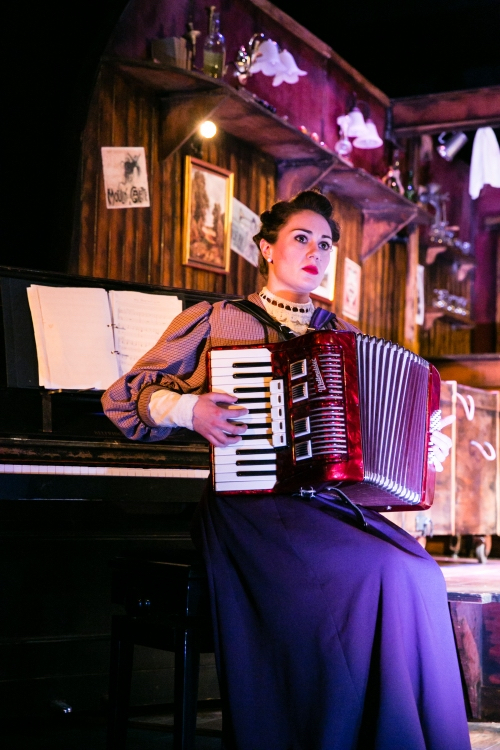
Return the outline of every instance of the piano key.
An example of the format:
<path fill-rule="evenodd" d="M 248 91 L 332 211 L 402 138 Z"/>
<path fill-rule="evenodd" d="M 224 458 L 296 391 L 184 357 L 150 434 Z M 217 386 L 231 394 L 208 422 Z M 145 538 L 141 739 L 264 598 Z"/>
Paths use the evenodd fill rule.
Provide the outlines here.
<path fill-rule="evenodd" d="M 212 377 L 217 376 L 226 376 L 234 378 L 240 378 L 244 375 L 248 375 L 248 377 L 253 377 L 254 374 L 262 373 L 267 374 L 272 378 L 272 370 L 269 364 L 264 363 L 254 364 L 245 367 L 239 364 L 235 364 L 226 366 L 212 366 Z"/>
<path fill-rule="evenodd" d="M 221 454 L 217 455 L 214 462 L 217 470 L 221 465 L 236 465 L 242 461 L 255 461 L 276 463 L 276 453 L 271 451 L 269 454 L 263 454 L 259 455 L 258 453 L 251 454 L 247 456 L 242 456 L 234 454 L 223 455 Z"/>
<path fill-rule="evenodd" d="M 244 406 L 247 408 L 266 408 L 270 407 L 271 403 L 269 398 L 265 399 L 261 397 L 238 397 L 238 401 L 232 406 Z"/>
<path fill-rule="evenodd" d="M 232 492 L 236 492 L 248 490 L 269 490 L 273 488 L 276 482 L 274 477 L 262 477 L 260 478 L 252 477 L 245 480 L 238 478 L 237 481 L 231 480 L 219 482 L 217 480 L 215 484 L 216 491 Z"/>
<path fill-rule="evenodd" d="M 263 347 L 253 347 L 255 348 L 211 350 L 210 354 L 212 366 L 221 362 L 241 362 L 246 360 L 253 361 L 266 361 L 271 362 L 271 351 Z"/>
<path fill-rule="evenodd" d="M 226 375 L 214 375 L 211 380 L 212 386 L 212 390 L 224 390 L 236 387 L 251 387 L 255 388 L 262 387 L 269 387 L 271 380 L 271 376 L 265 377 L 258 375 L 252 378 L 243 377 L 238 379 L 230 377 Z"/>
<path fill-rule="evenodd" d="M 254 414 L 249 414 L 237 417 L 228 417 L 228 421 L 233 421 L 237 423 L 254 424 L 255 426 L 258 424 L 263 423 L 271 425 L 272 423 L 272 417 L 270 411 L 269 414 L 264 414 L 260 413 Z"/>
<path fill-rule="evenodd" d="M 264 447 L 252 446 L 252 448 L 242 447 L 239 443 L 226 446 L 220 446 L 214 447 L 214 455 L 217 459 L 218 456 L 241 456 L 243 457 L 256 454 L 262 455 L 266 455 L 271 458 L 276 456 L 275 451 L 269 447 Z"/>
<path fill-rule="evenodd" d="M 229 474 L 233 476 L 250 476 L 249 471 L 254 476 L 262 475 L 263 476 L 272 475 L 276 478 L 276 463 L 262 464 L 255 463 L 241 466 L 232 464 L 222 464 L 217 466 L 216 475 L 216 481 L 225 481 L 224 477 Z"/>

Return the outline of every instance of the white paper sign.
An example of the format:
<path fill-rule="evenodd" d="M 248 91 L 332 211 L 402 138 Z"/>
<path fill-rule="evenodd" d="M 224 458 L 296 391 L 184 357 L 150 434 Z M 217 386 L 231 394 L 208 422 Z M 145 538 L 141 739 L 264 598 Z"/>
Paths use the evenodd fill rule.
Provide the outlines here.
<path fill-rule="evenodd" d="M 415 321 L 416 325 L 423 325 L 425 317 L 425 300 L 424 279 L 425 267 L 418 264 L 416 269 L 417 273 L 417 307 Z"/>
<path fill-rule="evenodd" d="M 361 269 L 361 267 L 349 258 L 345 258 L 342 314 L 350 318 L 355 321 L 359 321 L 360 305 Z"/>
<path fill-rule="evenodd" d="M 233 197 L 231 236 L 231 249 L 235 252 L 243 257 L 254 266 L 258 267 L 259 257 L 259 251 L 252 238 L 259 231 L 260 223 L 259 216 L 238 200 Z"/>
<path fill-rule="evenodd" d="M 107 209 L 113 209 L 135 207 L 150 207 L 147 174 L 147 169 L 145 151 L 143 147 L 101 147 Z"/>

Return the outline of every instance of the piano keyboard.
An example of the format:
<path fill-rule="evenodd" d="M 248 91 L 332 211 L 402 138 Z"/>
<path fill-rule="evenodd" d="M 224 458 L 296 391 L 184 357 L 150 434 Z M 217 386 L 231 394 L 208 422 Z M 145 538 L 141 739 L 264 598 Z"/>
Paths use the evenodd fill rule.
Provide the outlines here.
<path fill-rule="evenodd" d="M 249 410 L 248 415 L 238 418 L 238 422 L 246 423 L 248 427 L 240 442 L 231 446 L 215 447 L 213 451 L 214 461 L 215 491 L 235 491 L 272 489 L 276 482 L 276 448 L 286 447 L 286 431 L 283 380 L 273 378 L 270 350 L 263 348 L 257 349 L 213 350 L 211 354 L 211 389 L 216 392 L 224 392 L 237 396 L 239 401 L 232 408 L 244 407 Z"/>
<path fill-rule="evenodd" d="M 59 475 L 113 477 L 165 478 L 175 478 L 206 479 L 209 475 L 209 471 L 204 469 L 135 468 L 129 467 L 59 465 L 7 464 L 0 464 L 0 474 Z"/>

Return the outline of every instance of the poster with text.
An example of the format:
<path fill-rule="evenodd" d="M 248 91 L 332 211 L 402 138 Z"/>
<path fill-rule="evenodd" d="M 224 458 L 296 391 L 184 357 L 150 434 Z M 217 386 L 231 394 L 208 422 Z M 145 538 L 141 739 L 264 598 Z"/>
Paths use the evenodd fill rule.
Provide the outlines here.
<path fill-rule="evenodd" d="M 233 202 L 231 232 L 231 249 L 257 268 L 259 261 L 259 251 L 253 240 L 253 236 L 259 231 L 260 223 L 259 216 L 252 211 L 244 204 L 235 198 L 233 198 Z"/>
<path fill-rule="evenodd" d="M 107 209 L 114 209 L 136 207 L 150 207 L 146 159 L 144 147 L 101 147 L 105 192 Z"/>
<path fill-rule="evenodd" d="M 345 258 L 344 271 L 344 280 L 343 295 L 342 314 L 347 317 L 355 321 L 359 321 L 360 305 L 361 273 L 361 267 L 349 258 Z"/>

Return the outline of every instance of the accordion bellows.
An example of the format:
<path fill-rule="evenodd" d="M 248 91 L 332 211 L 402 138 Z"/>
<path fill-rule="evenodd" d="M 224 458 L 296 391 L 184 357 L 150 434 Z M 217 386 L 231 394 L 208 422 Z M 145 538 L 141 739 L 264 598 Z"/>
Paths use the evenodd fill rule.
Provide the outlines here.
<path fill-rule="evenodd" d="M 385 340 L 345 331 L 317 331 L 278 344 L 214 349 L 209 353 L 210 390 L 231 393 L 238 397 L 237 405 L 249 408 L 249 414 L 241 420 L 249 425 L 241 441 L 235 445 L 212 449 L 212 473 L 216 493 L 255 492 L 290 493 L 340 487 L 355 503 L 380 510 L 421 509 L 431 506 L 435 481 L 430 434 L 439 421 L 439 375 L 433 366 L 414 353 Z"/>

